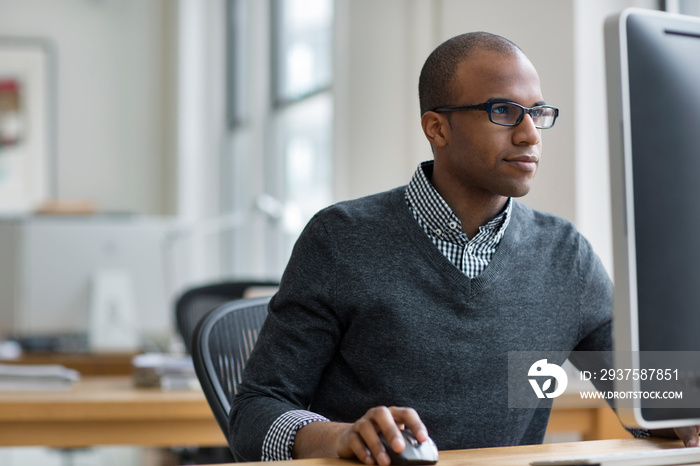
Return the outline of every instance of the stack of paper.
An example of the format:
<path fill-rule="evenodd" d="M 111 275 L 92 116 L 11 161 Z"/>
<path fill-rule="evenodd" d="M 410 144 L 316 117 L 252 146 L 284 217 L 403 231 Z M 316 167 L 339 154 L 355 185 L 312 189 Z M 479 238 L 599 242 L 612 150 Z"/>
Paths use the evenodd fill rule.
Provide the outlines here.
<path fill-rule="evenodd" d="M 166 390 L 199 388 L 199 383 L 194 368 L 191 356 L 187 355 L 178 355 L 155 353 L 148 353 L 135 356 L 132 361 L 134 381 L 136 386 L 145 387 L 159 387 Z"/>
<path fill-rule="evenodd" d="M 68 389 L 80 379 L 80 374 L 76 371 L 65 367 L 61 365 L 30 365 L 8 364 L 0 364 L 0 390 L 7 391 L 50 390 Z"/>

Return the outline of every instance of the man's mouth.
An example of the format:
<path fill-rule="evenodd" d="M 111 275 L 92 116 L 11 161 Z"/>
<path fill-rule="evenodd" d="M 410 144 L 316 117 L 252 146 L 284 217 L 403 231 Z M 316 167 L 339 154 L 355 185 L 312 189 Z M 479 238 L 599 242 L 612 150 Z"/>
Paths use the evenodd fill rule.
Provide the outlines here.
<path fill-rule="evenodd" d="M 507 163 L 521 170 L 526 171 L 534 171 L 536 170 L 539 159 L 537 156 L 529 155 L 521 155 L 519 156 L 515 156 L 504 159 Z"/>

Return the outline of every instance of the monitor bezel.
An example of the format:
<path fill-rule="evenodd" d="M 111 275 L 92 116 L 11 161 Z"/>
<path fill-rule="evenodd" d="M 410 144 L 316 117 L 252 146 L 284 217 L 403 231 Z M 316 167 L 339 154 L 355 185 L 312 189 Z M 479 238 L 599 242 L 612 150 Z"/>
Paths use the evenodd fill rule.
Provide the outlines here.
<path fill-rule="evenodd" d="M 647 9 L 629 8 L 608 18 L 605 23 L 605 47 L 608 102 L 608 119 L 610 162 L 611 209 L 612 219 L 614 279 L 615 286 L 614 299 L 614 364 L 616 368 L 640 369 L 640 354 L 636 250 L 634 204 L 632 140 L 627 31 L 628 20 L 630 16 L 673 19 L 700 23 L 700 18 Z M 645 418 L 640 399 L 616 399 L 615 409 L 623 425 L 654 429 L 700 425 L 700 418 L 653 420 Z M 641 391 L 640 380 L 615 380 L 615 391 Z"/>

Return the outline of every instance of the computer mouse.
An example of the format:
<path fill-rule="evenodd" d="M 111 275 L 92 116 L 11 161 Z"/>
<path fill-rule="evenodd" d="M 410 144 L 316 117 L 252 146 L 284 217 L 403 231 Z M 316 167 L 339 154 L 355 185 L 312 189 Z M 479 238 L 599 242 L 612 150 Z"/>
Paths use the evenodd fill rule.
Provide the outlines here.
<path fill-rule="evenodd" d="M 405 449 L 400 453 L 396 453 L 381 432 L 379 437 L 387 452 L 391 460 L 391 465 L 424 465 L 437 463 L 438 459 L 438 451 L 436 446 L 432 439 L 428 438 L 425 442 L 419 443 L 408 428 L 401 431 L 403 435 L 405 443 Z"/>

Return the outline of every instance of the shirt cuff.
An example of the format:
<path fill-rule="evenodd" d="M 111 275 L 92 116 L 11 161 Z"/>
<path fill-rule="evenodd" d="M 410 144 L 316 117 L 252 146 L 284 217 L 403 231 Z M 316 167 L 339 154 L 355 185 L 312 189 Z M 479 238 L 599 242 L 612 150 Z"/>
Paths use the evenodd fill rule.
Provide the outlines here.
<path fill-rule="evenodd" d="M 301 410 L 293 410 L 285 413 L 278 417 L 272 424 L 267 433 L 263 442 L 261 460 L 267 461 L 292 460 L 292 451 L 296 434 L 298 430 L 309 423 L 318 421 L 329 422 L 329 420 L 323 416 L 309 411 Z"/>

